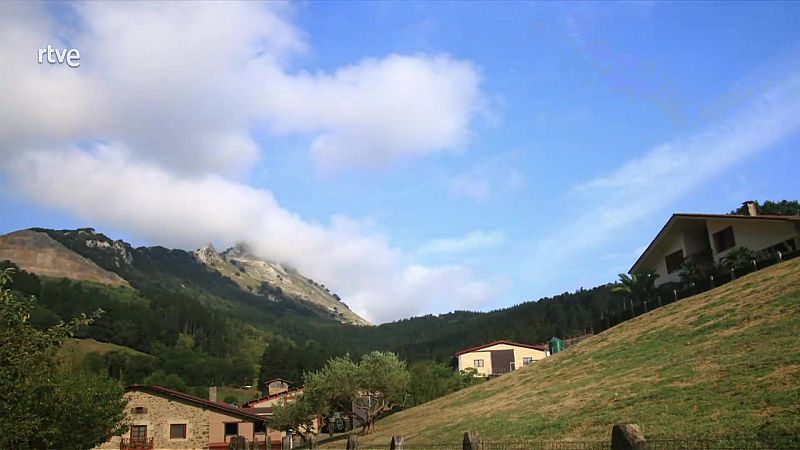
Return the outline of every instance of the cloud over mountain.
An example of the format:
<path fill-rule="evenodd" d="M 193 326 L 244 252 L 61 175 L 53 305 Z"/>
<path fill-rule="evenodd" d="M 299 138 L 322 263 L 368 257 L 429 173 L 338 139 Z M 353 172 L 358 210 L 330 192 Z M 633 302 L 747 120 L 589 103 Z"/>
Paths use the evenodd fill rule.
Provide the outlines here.
<path fill-rule="evenodd" d="M 491 282 L 477 279 L 467 266 L 421 266 L 384 236 L 349 217 L 335 215 L 325 224 L 308 222 L 278 203 L 270 191 L 242 182 L 266 152 L 254 135 L 298 136 L 310 139 L 309 151 L 316 168 L 326 171 L 363 166 L 385 166 L 396 161 L 459 148 L 468 140 L 471 121 L 481 107 L 480 76 L 471 62 L 440 54 L 390 55 L 358 61 L 327 73 L 298 70 L 292 63 L 310 50 L 305 35 L 291 22 L 291 7 L 283 4 L 229 3 L 89 4 L 61 5 L 70 20 L 55 21 L 51 5 L 10 3 L 0 4 L 0 66 L 15 69 L 0 71 L 0 171 L 8 183 L 44 205 L 67 211 L 93 224 L 113 226 L 159 244 L 194 248 L 208 241 L 227 243 L 245 239 L 261 254 L 289 263 L 336 289 L 355 311 L 374 321 L 452 308 L 447 303 L 457 298 L 459 307 L 481 305 L 492 293 Z M 80 68 L 36 63 L 36 49 L 48 45 L 81 50 Z"/>

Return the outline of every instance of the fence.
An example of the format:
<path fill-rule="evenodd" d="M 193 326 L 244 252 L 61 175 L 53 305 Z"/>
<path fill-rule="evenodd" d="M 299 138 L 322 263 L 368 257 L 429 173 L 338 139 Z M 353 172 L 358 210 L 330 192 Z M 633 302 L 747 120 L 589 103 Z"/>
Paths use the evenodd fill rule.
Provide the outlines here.
<path fill-rule="evenodd" d="M 484 442 L 477 431 L 465 432 L 462 443 L 406 443 L 402 436 L 393 436 L 390 442 L 383 445 L 377 444 L 360 445 L 358 436 L 352 435 L 348 436 L 347 441 L 341 440 L 296 448 L 315 448 L 343 450 L 797 450 L 800 446 L 800 436 L 773 436 L 766 438 L 733 438 L 701 439 L 646 439 L 638 426 L 633 424 L 620 424 L 613 427 L 610 440 L 598 441 L 548 441 Z"/>

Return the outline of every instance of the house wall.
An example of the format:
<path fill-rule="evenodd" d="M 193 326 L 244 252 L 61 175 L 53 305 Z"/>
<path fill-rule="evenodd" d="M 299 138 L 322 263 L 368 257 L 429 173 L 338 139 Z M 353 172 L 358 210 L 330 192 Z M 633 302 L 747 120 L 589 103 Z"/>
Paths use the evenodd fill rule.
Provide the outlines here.
<path fill-rule="evenodd" d="M 458 356 L 458 360 L 459 370 L 464 370 L 474 366 L 474 360 L 479 359 L 483 359 L 485 366 L 476 368 L 478 375 L 487 376 L 493 373 L 491 361 L 491 350 L 514 350 L 514 354 L 515 368 L 523 367 L 523 358 L 528 357 L 532 357 L 535 362 L 546 357 L 546 352 L 540 350 L 503 344 L 498 344 L 493 346 L 484 348 L 480 350 L 463 354 Z"/>
<path fill-rule="evenodd" d="M 684 252 L 686 257 L 709 251 L 711 248 L 706 226 L 697 226 L 685 230 L 682 234 L 684 242 Z"/>
<path fill-rule="evenodd" d="M 129 401 L 127 406 L 128 412 L 127 417 L 130 425 L 147 425 L 147 438 L 154 438 L 154 449 L 203 449 L 207 447 L 209 440 L 209 412 L 200 408 L 144 392 L 131 391 L 124 394 Z M 170 424 L 180 424 L 181 422 L 187 424 L 186 439 L 169 439 L 169 432 Z M 120 449 L 120 437 L 112 437 L 110 441 L 98 447 L 105 449 Z M 142 414 L 130 414 L 134 407 L 146 407 L 146 412 Z M 121 437 L 128 438 L 129 432 Z"/>
<path fill-rule="evenodd" d="M 797 239 L 800 235 L 795 224 L 791 222 L 746 220 L 707 219 L 708 236 L 714 251 L 714 257 L 717 262 L 726 256 L 732 249 L 717 253 L 713 245 L 713 234 L 730 226 L 733 228 L 735 247 L 744 246 L 756 252 L 790 239 Z"/>
<path fill-rule="evenodd" d="M 671 273 L 667 273 L 666 256 L 682 249 L 685 257 L 688 254 L 684 243 L 683 234 L 679 232 L 673 232 L 663 238 L 658 250 L 652 253 L 658 258 L 650 263 L 652 268 L 658 273 L 659 277 L 656 281 L 656 285 L 660 285 L 669 282 L 676 282 L 681 281 L 677 270 Z"/>
<path fill-rule="evenodd" d="M 123 394 L 128 401 L 126 418 L 130 425 L 147 425 L 147 436 L 153 438 L 154 449 L 171 450 L 187 450 L 192 449 L 202 450 L 208 448 L 210 443 L 221 443 L 225 441 L 224 432 L 224 422 L 239 422 L 239 435 L 246 437 L 250 441 L 253 436 L 253 423 L 243 422 L 239 418 L 149 393 L 137 391 L 131 391 Z M 187 424 L 186 439 L 169 439 L 170 424 Z M 113 437 L 107 442 L 97 448 L 103 449 L 120 449 L 120 438 L 129 438 L 129 432 L 120 437 Z M 133 408 L 142 407 L 146 408 L 146 412 L 142 414 L 132 414 Z M 264 441 L 264 433 L 257 435 L 257 439 Z"/>

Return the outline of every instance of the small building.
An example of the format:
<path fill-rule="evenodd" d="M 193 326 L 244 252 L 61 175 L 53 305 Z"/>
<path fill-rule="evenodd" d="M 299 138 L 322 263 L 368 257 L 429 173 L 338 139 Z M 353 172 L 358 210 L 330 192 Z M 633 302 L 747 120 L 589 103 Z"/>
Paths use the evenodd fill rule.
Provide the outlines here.
<path fill-rule="evenodd" d="M 289 391 L 291 386 L 292 382 L 288 380 L 280 378 L 276 378 L 265 382 L 264 385 L 264 391 L 262 392 L 262 396 L 269 396 L 274 394 L 278 394 L 284 392 Z"/>
<path fill-rule="evenodd" d="M 302 387 L 292 389 L 288 389 L 289 385 L 285 384 L 286 390 L 277 387 L 277 382 L 274 386 L 271 383 L 277 380 L 272 380 L 266 383 L 268 392 L 271 385 L 274 392 L 256 399 L 248 401 L 243 405 L 245 409 L 268 410 L 269 412 L 265 417 L 271 417 L 273 407 L 284 402 L 292 402 L 305 391 Z M 280 443 L 287 433 L 279 430 L 270 429 L 268 435 L 271 442 L 276 442 Z M 318 433 L 321 426 L 321 418 L 317 415 L 312 424 L 312 432 Z M 284 382 L 287 380 L 277 379 Z"/>
<path fill-rule="evenodd" d="M 754 202 L 745 202 L 748 208 L 749 215 L 691 214 L 679 213 L 673 214 L 628 272 L 632 274 L 652 270 L 659 274 L 656 285 L 680 281 L 679 273 L 680 267 L 688 257 L 698 263 L 720 262 L 735 247 L 745 247 L 751 250 L 759 257 L 767 257 L 770 253 L 794 251 L 800 248 L 800 216 L 785 216 L 759 215 Z"/>
<path fill-rule="evenodd" d="M 161 449 L 180 450 L 228 449 L 232 439 L 242 435 L 249 442 L 258 442 L 263 448 L 267 434 L 267 415 L 272 412 L 270 408 L 238 408 L 158 386 L 131 385 L 127 387 L 124 396 L 128 400 L 126 420 L 130 429 L 126 436 L 116 436 L 98 447 L 102 449 L 140 450 Z"/>
<path fill-rule="evenodd" d="M 520 367 L 529 365 L 548 356 L 548 345 L 533 345 L 501 340 L 457 352 L 458 366 L 459 372 L 473 367 L 477 375 L 485 377 L 507 373 L 515 370 Z"/>

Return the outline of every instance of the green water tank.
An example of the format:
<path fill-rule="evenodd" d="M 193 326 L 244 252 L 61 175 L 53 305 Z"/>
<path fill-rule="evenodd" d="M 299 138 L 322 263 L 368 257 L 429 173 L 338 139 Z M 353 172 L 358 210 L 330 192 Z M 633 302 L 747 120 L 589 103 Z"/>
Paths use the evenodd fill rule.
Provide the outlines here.
<path fill-rule="evenodd" d="M 549 350 L 551 355 L 559 352 L 564 350 L 565 344 L 564 346 L 564 341 L 556 337 L 553 337 L 549 342 Z"/>

